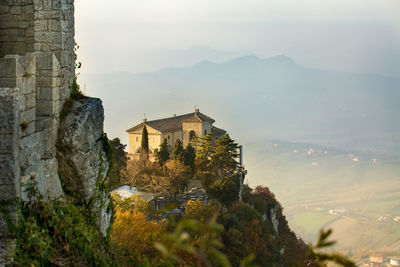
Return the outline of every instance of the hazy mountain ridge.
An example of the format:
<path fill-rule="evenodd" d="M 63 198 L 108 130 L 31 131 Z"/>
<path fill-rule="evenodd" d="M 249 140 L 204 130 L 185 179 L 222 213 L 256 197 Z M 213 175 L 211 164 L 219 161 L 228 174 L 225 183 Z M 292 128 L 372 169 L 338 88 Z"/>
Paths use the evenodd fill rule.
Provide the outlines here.
<path fill-rule="evenodd" d="M 243 140 L 256 139 L 262 137 L 277 137 L 295 141 L 311 141 L 315 143 L 327 143 L 344 147 L 353 145 L 343 138 L 351 136 L 362 141 L 354 148 L 385 150 L 399 145 L 400 121 L 398 103 L 400 99 L 400 78 L 370 74 L 358 74 L 310 69 L 299 65 L 287 56 L 278 56 L 266 59 L 261 59 L 255 56 L 245 56 L 221 63 L 215 63 L 204 61 L 187 68 L 167 68 L 156 72 L 139 74 L 121 73 L 114 73 L 98 75 L 81 75 L 80 82 L 86 84 L 92 94 L 100 96 L 105 102 L 106 109 L 113 112 L 107 116 L 106 123 L 112 135 L 123 135 L 123 130 L 140 121 L 143 114 L 130 114 L 130 106 L 134 105 L 136 110 L 146 112 L 150 119 L 169 116 L 165 113 L 185 113 L 191 111 L 195 105 L 216 119 L 218 123 Z M 385 140 L 376 144 L 375 140 L 383 135 Z"/>

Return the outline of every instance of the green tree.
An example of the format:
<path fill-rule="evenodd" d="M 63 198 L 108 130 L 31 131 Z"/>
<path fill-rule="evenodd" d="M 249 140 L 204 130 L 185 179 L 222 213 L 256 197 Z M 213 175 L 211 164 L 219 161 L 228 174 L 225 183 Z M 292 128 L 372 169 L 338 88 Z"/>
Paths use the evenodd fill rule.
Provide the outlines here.
<path fill-rule="evenodd" d="M 240 187 L 239 180 L 237 176 L 238 175 L 234 175 L 230 177 L 219 178 L 214 181 L 210 186 L 207 191 L 208 194 L 219 201 L 219 202 L 228 207 L 232 205 L 234 202 L 238 200 Z"/>
<path fill-rule="evenodd" d="M 183 162 L 184 160 L 184 150 L 182 144 L 182 143 L 178 138 L 175 143 L 174 148 L 172 152 L 172 157 L 175 161 L 176 160 Z"/>
<path fill-rule="evenodd" d="M 180 161 L 174 160 L 170 160 L 163 166 L 167 167 L 163 169 L 166 177 L 171 181 L 173 191 L 175 194 L 180 192 L 184 192 L 185 189 L 187 185 L 188 181 L 191 177 L 191 172 L 190 167 L 185 165 Z"/>
<path fill-rule="evenodd" d="M 124 150 L 126 146 L 126 145 L 122 144 L 119 138 L 115 138 L 109 141 L 109 142 L 113 159 L 113 167 L 110 174 L 108 183 L 109 182 L 110 186 L 112 186 L 120 184 L 123 179 L 123 173 L 125 172 L 127 163 L 127 159 L 126 154 Z"/>
<path fill-rule="evenodd" d="M 232 140 L 228 134 L 226 134 L 215 142 L 215 148 L 213 152 L 210 156 L 210 161 L 209 165 L 215 172 L 218 177 L 226 176 L 231 175 L 236 171 L 239 165 L 237 159 L 239 156 L 239 151 L 238 153 L 239 145 Z"/>
<path fill-rule="evenodd" d="M 192 145 L 190 144 L 189 144 L 184 151 L 184 164 L 191 167 L 192 172 L 194 171 L 195 165 L 196 152 Z"/>
<path fill-rule="evenodd" d="M 149 145 L 148 134 L 146 126 L 144 126 L 142 131 L 141 148 L 141 153 L 144 154 L 148 154 L 149 152 Z"/>
<path fill-rule="evenodd" d="M 201 139 L 200 144 L 197 150 L 196 155 L 195 161 L 196 171 L 201 173 L 202 172 L 209 172 L 210 170 L 211 157 L 215 152 L 215 147 L 212 141 L 212 136 L 211 134 L 207 134 L 204 138 Z"/>
<path fill-rule="evenodd" d="M 164 139 L 164 140 L 161 144 L 159 149 L 155 154 L 156 158 L 158 163 L 162 166 L 170 159 L 170 155 L 168 149 L 168 144 L 166 139 Z"/>

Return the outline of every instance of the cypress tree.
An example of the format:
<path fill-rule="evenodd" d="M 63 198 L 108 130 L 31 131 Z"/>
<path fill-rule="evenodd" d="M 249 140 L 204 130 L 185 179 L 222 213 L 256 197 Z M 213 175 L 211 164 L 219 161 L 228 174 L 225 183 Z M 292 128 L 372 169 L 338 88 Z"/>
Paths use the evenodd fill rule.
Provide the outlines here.
<path fill-rule="evenodd" d="M 172 157 L 175 161 L 176 160 L 183 162 L 184 160 L 184 150 L 182 144 L 182 143 L 178 138 L 175 143 L 174 148 L 172 152 Z"/>
<path fill-rule="evenodd" d="M 149 145 L 148 134 L 146 126 L 144 126 L 142 131 L 141 148 L 141 153 L 147 153 L 148 155 L 149 151 Z"/>

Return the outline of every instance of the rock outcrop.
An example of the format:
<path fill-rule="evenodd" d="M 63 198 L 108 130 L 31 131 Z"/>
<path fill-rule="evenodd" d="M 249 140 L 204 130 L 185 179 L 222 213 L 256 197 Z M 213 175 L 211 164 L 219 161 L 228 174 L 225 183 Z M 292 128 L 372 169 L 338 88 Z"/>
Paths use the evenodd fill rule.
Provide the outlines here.
<path fill-rule="evenodd" d="M 59 163 L 58 174 L 63 184 L 63 188 L 69 192 L 73 192 L 78 194 L 85 200 L 92 198 L 96 190 L 96 184 L 104 181 L 109 165 L 103 147 L 102 137 L 103 133 L 103 129 L 104 113 L 101 100 L 96 98 L 83 98 L 73 102 L 69 112 L 65 117 L 60 120 L 60 124 L 57 145 L 57 159 Z"/>
<path fill-rule="evenodd" d="M 104 112 L 101 100 L 97 98 L 84 97 L 75 101 L 70 100 L 70 106 L 68 112 L 65 117 L 61 118 L 58 136 L 57 149 L 57 159 L 59 164 L 58 173 L 62 183 L 64 191 L 68 194 L 77 196 L 80 201 L 92 203 L 91 209 L 96 218 L 96 223 L 100 232 L 105 236 L 110 225 L 111 213 L 109 195 L 101 189 L 109 169 L 109 161 L 105 152 L 103 130 Z"/>

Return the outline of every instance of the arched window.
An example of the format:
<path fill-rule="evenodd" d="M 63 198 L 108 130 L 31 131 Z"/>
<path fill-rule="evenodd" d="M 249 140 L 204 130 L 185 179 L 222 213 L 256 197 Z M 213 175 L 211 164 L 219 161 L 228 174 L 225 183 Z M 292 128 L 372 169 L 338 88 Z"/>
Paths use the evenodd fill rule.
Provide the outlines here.
<path fill-rule="evenodd" d="M 205 128 L 204 132 L 204 136 L 208 135 L 207 134 L 207 130 Z"/>
<path fill-rule="evenodd" d="M 189 134 L 189 141 L 193 141 L 192 140 L 195 136 L 195 134 L 196 136 L 195 131 L 191 130 Z"/>

